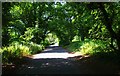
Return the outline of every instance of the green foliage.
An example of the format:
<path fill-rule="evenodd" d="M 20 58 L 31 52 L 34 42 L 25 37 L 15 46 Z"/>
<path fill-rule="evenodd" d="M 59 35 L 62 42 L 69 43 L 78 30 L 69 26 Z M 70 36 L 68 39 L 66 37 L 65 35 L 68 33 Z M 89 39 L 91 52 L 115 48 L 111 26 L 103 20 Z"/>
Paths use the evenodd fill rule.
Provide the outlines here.
<path fill-rule="evenodd" d="M 10 47 L 4 47 L 3 50 L 2 55 L 3 63 L 9 63 L 15 59 L 13 58 L 21 58 L 23 56 L 31 54 L 30 53 L 29 48 L 26 46 L 21 45 L 17 44 L 13 45 L 8 46 Z"/>
<path fill-rule="evenodd" d="M 7 58 L 14 57 L 12 58 L 18 57 L 22 57 L 22 56 L 36 53 L 41 50 L 45 47 L 51 44 L 57 43 L 58 41 L 60 46 L 64 46 L 68 45 L 68 49 L 73 51 L 74 52 L 80 52 L 84 54 L 89 54 L 93 55 L 97 53 L 111 51 L 111 49 L 109 45 L 111 44 L 113 49 L 119 49 L 120 43 L 120 25 L 119 27 L 120 21 L 120 12 L 119 8 L 120 4 L 118 3 L 78 3 L 74 2 L 66 3 L 62 4 L 62 3 L 45 2 L 41 3 L 37 2 L 32 3 L 28 2 L 24 2 L 6 3 L 2 2 L 2 26 L 3 24 L 2 31 L 2 48 L 4 56 L 3 55 L 4 60 L 2 61 L 6 60 L 9 61 L 9 59 Z M 85 40 L 89 38 L 93 40 Z M 77 42 L 72 42 L 74 41 L 79 41 Z M 52 33 L 52 35 L 48 34 Z M 77 36 L 76 37 L 76 38 L 73 37 Z"/>
<path fill-rule="evenodd" d="M 77 49 L 81 47 L 83 43 L 79 41 L 74 41 L 76 42 L 73 42 L 69 45 L 64 47 L 66 48 L 71 52 L 77 52 L 78 50 Z"/>
<path fill-rule="evenodd" d="M 20 37 L 22 38 L 26 41 L 30 41 L 34 36 L 34 32 L 36 32 L 38 30 L 33 27 L 34 28 L 29 27 L 31 28 L 26 28 L 26 30 L 23 36 Z"/>
<path fill-rule="evenodd" d="M 50 45 L 50 42 L 47 40 L 45 40 L 40 43 L 43 44 L 45 47 Z"/>
<path fill-rule="evenodd" d="M 31 42 L 32 43 L 27 43 L 21 44 L 18 42 L 14 42 L 12 43 L 7 47 L 2 47 L 2 57 L 3 63 L 9 63 L 14 62 L 12 61 L 16 58 L 22 58 L 22 57 L 37 53 L 37 52 L 41 52 L 44 47 L 41 45 L 36 44 Z"/>
<path fill-rule="evenodd" d="M 45 41 L 49 43 L 47 44 L 54 44 L 59 42 L 59 40 L 55 34 L 54 33 L 50 33 L 46 36 Z"/>
<path fill-rule="evenodd" d="M 109 47 L 108 42 L 99 40 L 93 40 L 87 39 L 84 41 L 76 41 L 67 46 L 68 50 L 70 50 L 72 52 L 78 53 L 77 52 L 81 54 L 84 54 L 95 55 L 99 53 L 104 53 L 113 51 L 112 47 L 111 49 L 110 46 Z"/>
<path fill-rule="evenodd" d="M 26 42 L 23 44 L 29 47 L 29 52 L 30 50 L 31 54 L 35 54 L 39 52 L 42 52 L 43 48 L 44 50 L 45 45 L 42 45 L 31 42 Z"/>
<path fill-rule="evenodd" d="M 83 44 L 79 50 L 82 52 L 80 53 L 87 54 L 91 54 L 91 55 L 101 52 L 105 53 L 103 52 L 108 52 L 112 51 L 112 47 L 111 49 L 109 45 L 108 47 L 108 43 L 104 41 L 98 40 L 91 40 L 93 41 L 85 42 L 84 45 Z"/>

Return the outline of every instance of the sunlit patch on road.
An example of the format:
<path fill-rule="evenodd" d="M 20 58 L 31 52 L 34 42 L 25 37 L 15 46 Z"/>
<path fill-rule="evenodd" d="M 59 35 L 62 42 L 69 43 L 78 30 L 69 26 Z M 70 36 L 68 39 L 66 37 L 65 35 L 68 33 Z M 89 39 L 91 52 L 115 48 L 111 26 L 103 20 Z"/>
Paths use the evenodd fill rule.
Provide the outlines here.
<path fill-rule="evenodd" d="M 62 58 L 66 59 L 70 57 L 74 57 L 79 55 L 74 54 L 70 54 L 65 52 L 66 53 L 44 53 L 33 55 L 33 57 L 31 58 L 35 59 L 39 59 L 42 58 L 40 59 L 47 58 Z"/>
<path fill-rule="evenodd" d="M 74 57 L 79 55 L 77 54 L 71 54 L 67 52 L 62 49 L 50 48 L 46 49 L 45 49 L 43 53 L 33 55 L 32 58 L 33 59 L 41 59 L 54 58 L 61 58 L 66 59 L 70 57 Z M 58 48 L 58 47 L 57 46 L 57 48 Z"/>

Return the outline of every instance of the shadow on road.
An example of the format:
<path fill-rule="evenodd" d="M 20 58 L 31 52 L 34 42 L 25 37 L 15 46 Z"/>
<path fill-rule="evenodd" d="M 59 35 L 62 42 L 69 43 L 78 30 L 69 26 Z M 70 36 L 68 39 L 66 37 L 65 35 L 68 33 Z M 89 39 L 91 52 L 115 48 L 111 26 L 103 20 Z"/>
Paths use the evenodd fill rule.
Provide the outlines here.
<path fill-rule="evenodd" d="M 118 74 L 120 73 L 120 69 L 119 65 L 116 65 L 112 63 L 107 63 L 101 60 L 96 59 L 91 57 L 87 57 L 79 56 L 73 54 L 69 54 L 66 50 L 61 47 L 55 46 L 50 46 L 52 47 L 48 47 L 44 50 L 45 51 L 39 54 L 36 54 L 30 57 L 24 57 L 24 58 L 20 60 L 17 60 L 15 61 L 21 63 L 17 65 L 7 65 L 7 67 L 4 66 L 3 69 L 3 75 L 8 74 L 22 74 L 27 75 L 32 74 L 36 75 L 41 74 Z"/>
<path fill-rule="evenodd" d="M 24 58 L 20 60 L 16 60 L 16 63 L 20 62 L 19 63 L 21 64 L 17 65 L 11 65 L 11 68 L 4 67 L 3 70 L 3 74 L 79 74 L 79 70 L 76 65 L 74 61 L 68 58 L 70 57 L 74 57 L 76 55 L 72 54 L 69 54 L 66 50 L 61 47 L 57 46 L 50 46 L 48 47 L 41 53 L 33 55 L 29 57 L 24 57 Z"/>
<path fill-rule="evenodd" d="M 68 52 L 61 47 L 57 46 L 49 46 L 47 47 L 46 48 L 42 53 L 66 53 Z"/>

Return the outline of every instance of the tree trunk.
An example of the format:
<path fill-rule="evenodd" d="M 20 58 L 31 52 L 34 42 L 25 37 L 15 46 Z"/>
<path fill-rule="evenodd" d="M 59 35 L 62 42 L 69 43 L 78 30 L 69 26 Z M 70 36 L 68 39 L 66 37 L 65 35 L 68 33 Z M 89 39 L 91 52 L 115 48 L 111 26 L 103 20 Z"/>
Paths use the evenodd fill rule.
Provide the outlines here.
<path fill-rule="evenodd" d="M 81 35 L 81 41 L 84 41 L 84 37 L 85 36 Z"/>
<path fill-rule="evenodd" d="M 100 6 L 99 7 L 102 13 L 104 19 L 102 20 L 104 23 L 106 27 L 110 34 L 111 38 L 118 40 L 117 41 L 118 50 L 120 50 L 120 36 L 116 33 L 115 32 L 112 28 L 112 24 L 110 23 L 112 23 L 110 19 L 106 10 L 105 9 L 104 5 L 101 3 L 99 3 Z"/>

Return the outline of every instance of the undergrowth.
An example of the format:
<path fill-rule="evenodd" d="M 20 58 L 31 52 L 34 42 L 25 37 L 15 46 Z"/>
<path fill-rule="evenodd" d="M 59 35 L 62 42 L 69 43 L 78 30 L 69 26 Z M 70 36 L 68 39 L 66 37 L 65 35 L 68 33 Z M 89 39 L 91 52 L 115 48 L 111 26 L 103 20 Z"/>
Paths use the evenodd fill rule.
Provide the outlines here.
<path fill-rule="evenodd" d="M 85 55 L 98 56 L 104 56 L 105 54 L 105 56 L 111 53 L 114 54 L 111 52 L 114 52 L 114 50 L 110 47 L 108 42 L 107 41 L 97 40 L 86 39 L 85 41 L 76 41 L 71 43 L 70 45 L 64 47 L 66 48 L 71 52 L 80 54 Z"/>
<path fill-rule="evenodd" d="M 12 43 L 8 46 L 4 47 L 1 48 L 2 57 L 2 61 L 4 64 L 7 63 L 11 63 L 15 60 L 13 59 L 18 59 L 16 58 L 20 59 L 25 56 L 26 56 L 37 53 L 37 52 L 41 52 L 44 48 L 44 46 L 43 45 L 39 45 L 32 42 L 30 43 L 25 43 L 27 42 L 24 43 L 14 42 Z"/>

